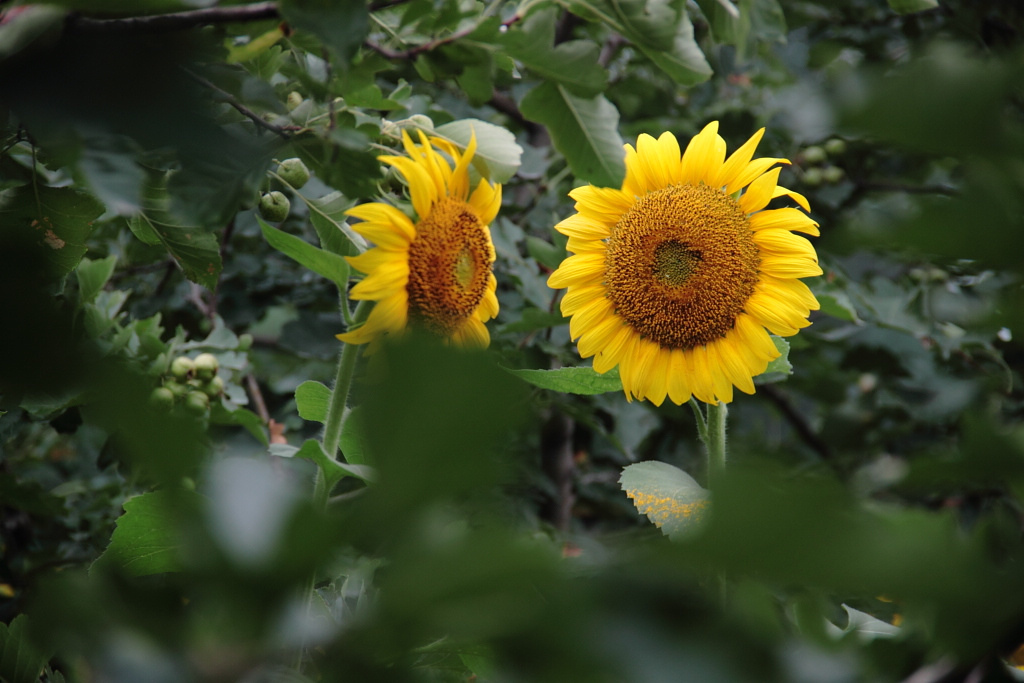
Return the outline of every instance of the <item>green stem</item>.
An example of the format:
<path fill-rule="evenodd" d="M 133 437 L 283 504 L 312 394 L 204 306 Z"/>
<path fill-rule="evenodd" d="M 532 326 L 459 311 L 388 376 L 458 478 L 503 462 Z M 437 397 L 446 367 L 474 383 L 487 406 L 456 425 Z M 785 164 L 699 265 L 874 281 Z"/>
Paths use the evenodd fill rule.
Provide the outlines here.
<path fill-rule="evenodd" d="M 325 420 L 325 429 L 322 444 L 325 452 L 333 459 L 337 456 L 342 428 L 347 408 L 347 401 L 360 349 L 359 345 L 344 343 L 341 349 L 335 381 Z M 319 468 L 315 474 L 314 489 L 314 503 L 317 510 L 326 510 L 330 492 Z M 370 301 L 361 301 L 357 306 L 349 324 L 348 329 L 365 321 L 370 309 Z M 314 572 L 309 578 L 305 590 L 307 616 L 312 610 L 315 594 L 316 576 Z M 301 672 L 306 647 L 304 643 L 299 649 L 294 670 Z M 341 303 L 343 310 L 347 308 L 347 302 L 343 296 Z"/>
<path fill-rule="evenodd" d="M 726 426 L 728 409 L 725 403 L 718 403 L 714 405 L 709 403 L 707 411 L 707 420 L 706 437 L 704 441 L 707 450 L 708 460 L 708 483 L 710 488 L 725 470 L 726 462 Z"/>
<path fill-rule="evenodd" d="M 325 430 L 322 444 L 325 452 L 330 458 L 336 458 L 344 419 L 347 408 L 347 400 L 359 352 L 359 346 L 352 344 L 344 344 L 340 356 L 334 386 L 332 391 L 325 422 Z M 361 301 L 357 306 L 352 317 L 354 325 L 365 321 L 370 309 L 370 301 Z"/>

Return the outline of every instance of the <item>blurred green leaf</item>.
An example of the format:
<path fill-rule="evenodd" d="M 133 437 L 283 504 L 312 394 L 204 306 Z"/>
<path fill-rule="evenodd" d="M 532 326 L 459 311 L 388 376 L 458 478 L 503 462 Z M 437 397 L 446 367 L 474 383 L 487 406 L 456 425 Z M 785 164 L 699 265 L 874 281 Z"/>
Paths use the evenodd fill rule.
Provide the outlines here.
<path fill-rule="evenodd" d="M 902 14 L 907 14 L 919 12 L 937 8 L 940 6 L 938 0 L 888 0 L 889 6 L 896 12 Z"/>
<path fill-rule="evenodd" d="M 339 481 L 346 477 L 354 477 L 368 483 L 375 481 L 377 477 L 376 471 L 370 466 L 342 463 L 332 458 L 328 457 L 319 441 L 312 439 L 308 439 L 290 456 L 309 460 L 317 464 L 324 475 L 326 488 L 329 492 Z M 276 455 L 283 456 L 285 451 L 275 451 Z"/>
<path fill-rule="evenodd" d="M 54 275 L 61 276 L 71 272 L 77 265 L 87 250 L 86 242 L 93 229 L 93 221 L 103 213 L 103 206 L 91 195 L 69 188 L 59 188 L 43 186 L 22 186 L 0 192 L 0 220 L 6 225 L 6 229 L 15 231 L 17 235 L 12 236 L 33 244 Z"/>
<path fill-rule="evenodd" d="M 28 632 L 28 617 L 24 614 L 20 614 L 12 620 L 9 625 L 0 622 L 0 678 L 7 683 L 36 683 L 49 659 L 49 655 L 38 647 L 30 640 Z"/>
<path fill-rule="evenodd" d="M 614 106 L 602 95 L 586 99 L 575 96 L 561 85 L 547 82 L 536 87 L 525 95 L 519 105 L 524 117 L 547 126 L 556 147 L 565 157 L 576 176 L 580 179 L 602 187 L 621 187 L 625 172 L 625 154 L 622 140 L 618 132 L 619 115 Z"/>
<path fill-rule="evenodd" d="M 299 415 L 302 419 L 323 423 L 325 422 L 331 397 L 331 390 L 325 385 L 319 382 L 308 380 L 298 386 L 295 391 L 295 400 Z"/>
<path fill-rule="evenodd" d="M 693 532 L 706 518 L 710 503 L 707 491 L 685 472 L 676 467 L 660 461 L 648 461 L 629 465 L 623 469 L 619 483 L 639 511 L 644 514 L 670 538 L 676 539 Z"/>
<path fill-rule="evenodd" d="M 347 68 L 351 57 L 362 43 L 369 28 L 369 13 L 365 4 L 358 2 L 333 2 L 329 0 L 282 0 L 279 4 L 279 10 L 283 18 L 296 30 L 309 32 L 318 38 L 335 53 L 342 68 Z"/>
<path fill-rule="evenodd" d="M 488 178 L 495 183 L 504 183 L 509 181 L 519 167 L 523 149 L 515 142 L 515 136 L 505 128 L 477 119 L 461 119 L 437 127 L 428 133 L 449 141 L 465 150 L 472 136 L 476 135 L 477 149 L 472 164 L 478 169 L 482 176 Z"/>
<path fill-rule="evenodd" d="M 103 259 L 93 260 L 83 258 L 75 272 L 79 284 L 80 298 L 81 303 L 88 303 L 93 301 L 109 280 L 113 273 L 118 259 L 114 254 Z"/>
<path fill-rule="evenodd" d="M 591 395 L 623 390 L 617 367 L 603 374 L 598 373 L 591 367 L 569 367 L 552 370 L 518 369 L 506 369 L 507 372 L 540 388 L 567 393 L 587 395 Z"/>
<path fill-rule="evenodd" d="M 22 8 L 19 14 L 8 18 L 0 27 L 0 63 L 38 42 L 47 42 L 58 37 L 67 13 L 62 8 L 41 4 Z"/>
<path fill-rule="evenodd" d="M 348 263 L 340 256 L 332 252 L 320 249 L 300 238 L 289 234 L 271 226 L 258 217 L 256 217 L 265 238 L 269 244 L 305 267 L 335 283 L 341 292 L 347 291 L 349 268 Z"/>
<path fill-rule="evenodd" d="M 92 572 L 108 563 L 133 576 L 143 576 L 160 573 L 180 571 L 181 567 L 180 551 L 184 543 L 180 526 L 182 510 L 187 506 L 198 505 L 201 498 L 198 494 L 186 491 L 156 491 L 131 498 L 124 503 L 124 514 L 118 519 L 116 528 L 106 549 L 93 565 Z"/>

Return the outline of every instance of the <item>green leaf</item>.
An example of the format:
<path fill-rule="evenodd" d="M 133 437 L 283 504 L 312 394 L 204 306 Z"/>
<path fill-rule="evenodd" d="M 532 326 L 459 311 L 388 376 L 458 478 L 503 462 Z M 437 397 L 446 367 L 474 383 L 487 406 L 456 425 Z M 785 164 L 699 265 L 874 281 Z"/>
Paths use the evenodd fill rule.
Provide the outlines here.
<path fill-rule="evenodd" d="M 366 431 L 362 407 L 356 407 L 347 412 L 343 421 L 340 442 L 340 449 L 346 461 L 353 465 L 364 465 L 369 461 Z"/>
<path fill-rule="evenodd" d="M 184 225 L 170 212 L 170 199 L 167 189 L 169 174 L 154 173 L 149 175 L 143 189 L 143 211 L 129 220 L 129 227 L 138 238 L 149 244 L 162 244 L 182 269 L 187 278 L 212 290 L 216 287 L 222 264 L 218 240 L 212 233 L 196 226 Z"/>
<path fill-rule="evenodd" d="M 103 213 L 104 206 L 90 195 L 73 189 L 26 185 L 0 192 L 0 223 L 6 231 L 15 231 L 15 237 L 36 250 L 43 260 L 52 266 L 54 276 L 62 276 L 68 274 L 77 266 L 87 250 L 86 241 L 93 229 L 93 221 Z"/>
<path fill-rule="evenodd" d="M 569 319 L 557 311 L 549 311 L 531 307 L 526 307 L 517 319 L 500 327 L 502 331 L 511 333 L 524 332 L 530 332 L 568 323 Z"/>
<path fill-rule="evenodd" d="M 80 303 L 88 303 L 93 301 L 113 274 L 117 259 L 116 255 L 112 255 L 95 261 L 83 258 L 76 271 L 80 295 Z"/>
<path fill-rule="evenodd" d="M 909 14 L 938 8 L 939 4 L 938 0 L 887 0 L 891 9 L 900 14 Z"/>
<path fill-rule="evenodd" d="M 334 282 L 342 292 L 346 290 L 349 270 L 347 262 L 337 254 L 320 249 L 300 238 L 289 234 L 271 226 L 258 217 L 256 218 L 268 243 L 275 248 L 310 270 Z"/>
<path fill-rule="evenodd" d="M 524 23 L 502 35 L 499 40 L 509 53 L 526 67 L 546 80 L 560 83 L 576 96 L 591 97 L 604 91 L 607 86 L 607 71 L 600 66 L 598 59 L 600 50 L 597 44 L 590 41 L 578 40 L 561 43 L 553 47 L 557 10 L 553 7 L 532 14 Z"/>
<path fill-rule="evenodd" d="M 780 356 L 770 362 L 763 374 L 754 377 L 754 384 L 765 384 L 783 381 L 793 372 L 793 367 L 788 358 L 790 347 L 790 343 L 785 339 L 772 334 L 771 338 L 777 349 L 780 353 Z"/>
<path fill-rule="evenodd" d="M 320 239 L 322 248 L 330 252 L 344 256 L 357 254 L 366 249 L 367 245 L 366 241 L 350 227 L 345 218 L 344 212 L 353 206 L 354 202 L 338 192 L 333 192 L 318 199 L 309 199 L 296 193 L 309 207 L 311 221 Z"/>
<path fill-rule="evenodd" d="M 862 322 L 848 294 L 845 291 L 838 290 L 825 294 L 820 294 L 816 295 L 820 305 L 820 312 L 845 321 L 860 324 Z"/>
<path fill-rule="evenodd" d="M 325 423 L 332 392 L 328 387 L 319 382 L 308 380 L 298 386 L 295 391 L 295 398 L 299 416 L 306 420 Z"/>
<path fill-rule="evenodd" d="M 710 503 L 708 492 L 683 470 L 657 460 L 631 464 L 623 469 L 619 482 L 638 510 L 644 514 L 670 538 L 677 539 L 694 530 L 705 518 Z"/>
<path fill-rule="evenodd" d="M 520 165 L 523 150 L 516 142 L 514 135 L 505 128 L 477 119 L 464 119 L 448 123 L 426 132 L 446 140 L 465 150 L 473 134 L 476 136 L 477 150 L 472 163 L 483 176 L 496 183 L 504 183 L 511 179 Z"/>
<path fill-rule="evenodd" d="M 297 450 L 293 453 L 293 457 L 307 459 L 317 464 L 324 475 L 327 490 L 331 489 L 342 479 L 349 476 L 357 478 L 369 483 L 375 480 L 376 474 L 373 468 L 365 465 L 354 465 L 342 463 L 329 457 L 324 451 L 319 441 L 310 438 Z M 282 455 L 282 452 L 275 452 L 276 455 Z"/>
<path fill-rule="evenodd" d="M 333 0 L 282 0 L 278 6 L 281 15 L 294 29 L 308 32 L 318 38 L 330 49 L 334 52 L 339 64 L 343 69 L 347 67 L 352 57 L 364 40 L 369 28 L 369 15 L 366 3 L 360 2 L 337 2 Z"/>
<path fill-rule="evenodd" d="M 133 576 L 144 576 L 159 573 L 178 571 L 181 567 L 179 554 L 182 542 L 177 524 L 183 505 L 197 504 L 202 498 L 198 494 L 186 491 L 166 491 L 160 490 L 131 498 L 124 503 L 124 513 L 117 521 L 117 525 L 107 548 L 94 564 L 93 568 L 106 563 L 112 563 Z"/>
<path fill-rule="evenodd" d="M 239 406 L 233 410 L 228 410 L 221 401 L 215 401 L 211 404 L 210 415 L 210 424 L 231 425 L 237 425 L 242 427 L 252 435 L 267 448 L 270 444 L 262 419 L 255 413 Z"/>
<path fill-rule="evenodd" d="M 572 0 L 569 4 L 571 11 L 589 20 L 603 23 L 631 42 L 660 68 L 681 85 L 691 85 L 705 81 L 713 71 L 694 39 L 693 27 L 683 3 L 677 3 L 670 0 Z"/>
<path fill-rule="evenodd" d="M 851 634 L 855 634 L 861 641 L 869 641 L 878 638 L 893 638 L 899 636 L 902 631 L 899 627 L 844 604 L 842 606 L 847 616 L 847 625 L 842 629 L 827 621 L 825 625 L 826 632 L 837 638 Z"/>
<path fill-rule="evenodd" d="M 382 177 L 381 167 L 370 147 L 368 138 L 360 132 L 350 129 L 339 128 L 331 132 L 327 139 L 312 135 L 301 135 L 292 140 L 292 147 L 313 173 L 325 183 L 351 197 L 371 196 L 376 193 L 376 184 Z"/>
<path fill-rule="evenodd" d="M 526 236 L 526 245 L 528 254 L 539 263 L 553 270 L 558 268 L 567 255 L 563 247 L 552 245 L 551 243 L 531 235 Z"/>
<path fill-rule="evenodd" d="M 525 118 L 546 126 L 558 150 L 567 160 L 574 174 L 580 179 L 602 187 L 621 187 L 625 173 L 625 154 L 622 140 L 618 132 L 619 113 L 603 95 L 588 99 L 577 97 L 558 84 L 545 82 L 527 93 L 520 102 L 520 109 Z"/>
<path fill-rule="evenodd" d="M 37 683 L 42 672 L 50 657 L 48 653 L 38 648 L 28 637 L 28 615 L 20 614 L 12 620 L 9 625 L 0 622 L 0 679 L 8 683 Z"/>
<path fill-rule="evenodd" d="M 617 367 L 604 374 L 599 374 L 591 367 L 571 367 L 551 370 L 520 369 L 520 370 L 504 368 L 510 373 L 540 388 L 567 393 L 586 395 L 592 395 L 623 390 Z"/>
<path fill-rule="evenodd" d="M 686 86 L 695 85 L 706 81 L 714 72 L 695 40 L 693 26 L 688 16 L 683 12 L 677 26 L 677 32 L 672 42 L 671 49 L 662 51 L 641 44 L 637 46 L 641 51 L 678 84 Z"/>

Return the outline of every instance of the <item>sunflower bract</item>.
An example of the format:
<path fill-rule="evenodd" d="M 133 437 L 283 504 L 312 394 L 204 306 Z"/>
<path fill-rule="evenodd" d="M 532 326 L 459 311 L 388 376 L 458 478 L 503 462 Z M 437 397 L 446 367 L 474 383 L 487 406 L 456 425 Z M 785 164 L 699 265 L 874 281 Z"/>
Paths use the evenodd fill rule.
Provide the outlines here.
<path fill-rule="evenodd" d="M 731 402 L 734 388 L 753 394 L 753 380 L 779 354 L 768 333 L 789 337 L 809 325 L 808 314 L 820 306 L 801 278 L 822 274 L 811 242 L 793 232 L 818 235 L 817 224 L 806 215 L 809 207 L 804 196 L 778 185 L 780 165 L 789 163 L 786 159 L 752 157 L 765 129 L 761 129 L 727 158 L 725 141 L 718 135 L 718 122 L 712 122 L 693 138 L 682 155 L 674 134 L 640 135 L 636 148 L 626 144 L 626 175 L 621 189 L 586 186 L 571 191 L 577 213 L 555 226 L 568 237 L 569 256 L 549 278 L 549 287 L 567 290 L 560 308 L 570 319 L 570 332 L 583 358 L 593 357 L 593 367 L 603 373 L 617 366 L 627 398 L 645 399 L 659 405 L 667 398 L 679 405 L 693 397 L 708 403 Z M 802 208 L 766 208 L 773 198 L 789 197 Z"/>
<path fill-rule="evenodd" d="M 346 343 L 378 345 L 387 336 L 398 336 L 413 326 L 460 346 L 487 347 L 490 336 L 484 323 L 497 314 L 496 281 L 491 270 L 496 256 L 488 228 L 501 204 L 501 186 L 482 180 L 471 193 L 468 169 L 477 148 L 474 136 L 464 152 L 449 142 L 419 133 L 418 145 L 403 130 L 403 146 L 408 156 L 382 155 L 379 159 L 397 169 L 408 183 L 411 202 L 417 218 L 415 222 L 394 206 L 381 201 L 357 206 L 345 213 L 362 220 L 352 228 L 376 246 L 346 261 L 367 276 L 350 290 L 350 298 L 376 302 L 365 324 L 337 337 Z"/>

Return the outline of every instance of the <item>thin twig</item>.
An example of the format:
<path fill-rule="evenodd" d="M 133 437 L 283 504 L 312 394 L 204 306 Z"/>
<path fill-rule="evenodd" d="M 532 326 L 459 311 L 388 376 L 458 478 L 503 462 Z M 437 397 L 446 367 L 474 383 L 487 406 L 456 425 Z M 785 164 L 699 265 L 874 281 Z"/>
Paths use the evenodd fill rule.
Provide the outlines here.
<path fill-rule="evenodd" d="M 259 126 L 289 141 L 292 132 L 302 129 L 298 126 L 292 126 L 282 127 L 269 122 L 240 102 L 231 94 L 220 88 L 210 81 L 186 69 L 185 73 L 202 85 L 211 89 L 220 95 L 225 102 Z"/>
<path fill-rule="evenodd" d="M 834 463 L 834 454 L 829 446 L 807 422 L 802 415 L 795 407 L 789 397 L 773 385 L 767 384 L 758 387 L 758 392 L 766 396 L 775 405 L 804 442 L 825 460 Z"/>
<path fill-rule="evenodd" d="M 260 418 L 263 424 L 268 424 L 270 420 L 269 413 L 264 399 L 256 378 L 252 373 L 248 373 L 245 377 L 245 383 L 249 396 L 253 403 L 257 414 Z"/>
<path fill-rule="evenodd" d="M 911 185 L 893 182 L 865 182 L 858 183 L 859 187 L 865 191 L 901 192 L 911 194 L 937 194 L 949 196 L 953 196 L 959 194 L 958 190 L 953 187 L 945 185 Z"/>
<path fill-rule="evenodd" d="M 109 19 L 96 19 L 73 14 L 68 17 L 67 27 L 76 31 L 98 33 L 148 33 L 177 31 L 217 23 L 245 22 L 280 18 L 276 2 L 262 2 L 253 4 L 225 7 L 217 7 L 165 14 Z"/>

